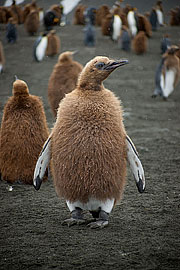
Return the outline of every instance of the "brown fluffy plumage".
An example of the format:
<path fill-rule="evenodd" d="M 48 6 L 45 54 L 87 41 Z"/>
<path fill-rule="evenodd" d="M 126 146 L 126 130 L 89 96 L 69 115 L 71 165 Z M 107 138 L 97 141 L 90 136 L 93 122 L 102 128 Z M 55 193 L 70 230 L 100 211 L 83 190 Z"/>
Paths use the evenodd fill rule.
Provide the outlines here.
<path fill-rule="evenodd" d="M 79 63 L 78 62 L 73 60 L 72 58 L 73 56 L 73 52 L 68 51 L 61 54 L 60 55 L 57 63 L 54 67 L 53 71 L 49 79 L 48 88 L 48 100 L 52 111 L 55 117 L 56 117 L 59 104 L 59 103 L 63 97 L 64 98 L 65 94 L 69 93 L 70 92 L 76 87 L 77 79 L 79 75 L 79 74 L 82 70 L 83 66 Z"/>
<path fill-rule="evenodd" d="M 96 57 L 85 66 L 79 77 L 77 87 L 62 100 L 59 106 L 56 123 L 52 132 L 52 163 L 54 184 L 58 195 L 72 202 L 78 200 L 81 202 L 86 203 L 90 197 L 101 200 L 112 199 L 118 200 L 121 198 L 125 184 L 126 172 L 126 152 L 127 152 L 125 140 L 126 134 L 123 123 L 122 110 L 119 99 L 110 91 L 104 88 L 102 81 L 105 80 L 112 71 L 106 71 L 98 70 L 95 65 L 99 62 L 112 63 L 113 61 L 106 57 Z"/>
<path fill-rule="evenodd" d="M 24 81 L 20 80 L 16 80 L 13 85 L 13 95 L 8 100 L 4 108 L 1 126 L 0 149 L 0 164 L 2 179 L 12 183 L 19 180 L 20 181 L 27 184 L 32 184 L 34 170 L 36 163 L 38 157 L 42 147 L 49 134 L 46 119 L 42 102 L 39 97 L 30 95 L 27 85 Z"/>
<path fill-rule="evenodd" d="M 102 22 L 102 21 L 105 17 L 106 15 L 110 14 L 110 11 L 108 5 L 104 5 L 100 6 L 97 10 L 96 15 L 96 25 L 101 26 Z"/>
<path fill-rule="evenodd" d="M 56 34 L 55 30 L 51 30 L 48 34 L 47 36 L 48 40 L 48 43 L 46 51 L 46 55 L 49 56 L 53 56 L 57 54 L 59 54 L 60 50 L 60 39 Z"/>
<path fill-rule="evenodd" d="M 33 10 L 27 15 L 24 25 L 26 30 L 30 35 L 34 35 L 38 31 L 40 23 L 39 20 L 39 12 L 37 10 Z"/>
<path fill-rule="evenodd" d="M 85 20 L 84 13 L 87 7 L 84 5 L 81 4 L 77 6 L 75 10 L 73 21 L 73 24 L 78 25 L 83 25 L 85 24 Z"/>
<path fill-rule="evenodd" d="M 109 14 L 105 16 L 106 17 L 102 19 L 101 28 L 102 35 L 106 35 L 109 36 L 110 34 L 110 28 L 113 16 L 112 14 Z"/>
<path fill-rule="evenodd" d="M 152 29 L 151 25 L 149 21 L 144 15 L 138 14 L 138 30 L 140 31 L 144 31 L 147 36 L 147 37 L 151 37 L 152 35 Z"/>
<path fill-rule="evenodd" d="M 133 38 L 132 43 L 132 47 L 133 51 L 137 54 L 142 54 L 146 52 L 147 50 L 148 44 L 148 40 L 146 35 L 144 31 L 139 31 L 135 37 Z"/>

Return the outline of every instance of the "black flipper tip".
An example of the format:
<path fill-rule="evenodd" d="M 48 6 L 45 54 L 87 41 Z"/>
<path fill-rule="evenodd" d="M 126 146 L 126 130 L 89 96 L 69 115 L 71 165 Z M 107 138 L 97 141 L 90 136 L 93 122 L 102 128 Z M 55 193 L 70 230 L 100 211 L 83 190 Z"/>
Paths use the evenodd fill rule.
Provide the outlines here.
<path fill-rule="evenodd" d="M 136 182 L 136 183 L 139 193 L 143 193 L 145 191 L 145 187 L 144 187 L 142 179 L 139 179 L 139 182 Z"/>
<path fill-rule="evenodd" d="M 42 183 L 42 180 L 38 175 L 34 181 L 33 180 L 33 185 L 36 190 L 39 190 Z M 34 184 L 35 181 L 36 184 Z"/>

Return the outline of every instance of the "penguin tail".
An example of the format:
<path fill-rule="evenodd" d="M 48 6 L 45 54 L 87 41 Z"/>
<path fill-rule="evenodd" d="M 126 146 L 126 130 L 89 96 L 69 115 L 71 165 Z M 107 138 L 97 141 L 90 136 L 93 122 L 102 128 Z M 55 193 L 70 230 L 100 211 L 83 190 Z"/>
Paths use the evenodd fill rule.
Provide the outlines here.
<path fill-rule="evenodd" d="M 142 164 L 140 160 L 136 149 L 132 141 L 129 136 L 126 135 L 126 139 L 127 153 L 127 159 L 128 161 L 133 175 L 139 192 L 142 193 L 145 191 L 145 179 L 144 170 Z"/>
<path fill-rule="evenodd" d="M 39 190 L 43 180 L 43 178 L 46 172 L 46 170 L 50 162 L 51 152 L 51 135 L 50 135 L 44 144 L 38 159 L 36 164 L 34 172 L 33 185 L 36 190 Z"/>

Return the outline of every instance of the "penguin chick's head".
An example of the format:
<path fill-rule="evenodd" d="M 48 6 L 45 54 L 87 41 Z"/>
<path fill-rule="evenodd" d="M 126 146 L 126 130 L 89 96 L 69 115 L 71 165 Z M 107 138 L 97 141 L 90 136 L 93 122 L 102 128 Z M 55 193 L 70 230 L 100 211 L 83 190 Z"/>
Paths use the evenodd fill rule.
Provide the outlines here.
<path fill-rule="evenodd" d="M 68 51 L 64 52 L 59 55 L 58 62 L 63 62 L 61 63 L 68 61 L 72 59 L 75 52 L 71 51 Z"/>
<path fill-rule="evenodd" d="M 110 75 L 110 73 L 114 71 L 115 69 L 128 63 L 128 60 L 122 60 L 124 59 L 117 60 L 109 59 L 108 57 L 98 56 L 88 62 L 82 71 L 79 77 L 78 81 L 78 85 L 79 87 L 84 89 L 85 90 L 100 90 L 102 82 Z"/>
<path fill-rule="evenodd" d="M 29 95 L 29 92 L 27 84 L 22 80 L 16 79 L 13 84 L 13 95 L 16 96 L 25 95 Z"/>

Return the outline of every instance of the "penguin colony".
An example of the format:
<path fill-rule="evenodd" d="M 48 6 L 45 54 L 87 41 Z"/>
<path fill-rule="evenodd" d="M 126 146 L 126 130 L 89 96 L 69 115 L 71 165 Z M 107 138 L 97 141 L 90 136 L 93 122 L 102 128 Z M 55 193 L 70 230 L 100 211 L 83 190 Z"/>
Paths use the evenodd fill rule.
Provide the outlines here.
<path fill-rule="evenodd" d="M 45 144 L 36 166 L 34 178 L 34 185 L 36 189 L 39 189 L 41 183 L 42 165 L 45 169 L 48 161 L 52 160 L 52 171 L 55 188 L 57 193 L 60 197 L 65 199 L 72 216 L 70 219 L 65 220 L 65 224 L 71 225 L 84 223 L 83 214 L 83 210 L 89 210 L 97 220 L 88 225 L 92 228 L 102 228 L 108 225 L 108 217 L 117 201 L 121 200 L 125 184 L 127 155 L 131 164 L 134 163 L 134 157 L 136 160 L 136 169 L 142 177 L 137 177 L 137 185 L 140 192 L 144 192 L 145 182 L 143 170 L 140 171 L 139 159 L 134 155 L 133 158 L 127 154 L 128 149 L 132 155 L 133 151 L 131 147 L 127 149 L 126 140 L 127 135 L 123 124 L 122 109 L 119 101 L 110 90 L 104 88 L 103 82 L 115 69 L 128 63 L 128 60 L 113 60 L 106 57 L 99 56 L 88 62 L 80 74 L 78 80 L 76 88 L 70 93 L 66 95 L 59 105 L 56 122 L 49 138 Z M 45 166 L 43 164 L 45 159 Z"/>
<path fill-rule="evenodd" d="M 11 183 L 18 181 L 27 184 L 32 184 L 33 174 L 37 158 L 40 152 L 44 142 L 47 138 L 49 134 L 43 105 L 39 97 L 35 96 L 29 94 L 28 85 L 23 81 L 17 79 L 13 84 L 13 94 L 8 100 L 4 107 L 3 115 L 1 125 L 0 148 L 0 163 L 1 173 L 2 179 Z"/>
<path fill-rule="evenodd" d="M 75 88 L 79 74 L 82 70 L 83 66 L 79 63 L 78 62 L 73 60 L 73 52 L 68 51 L 63 53 L 59 56 L 57 64 L 55 65 L 51 75 L 49 79 L 48 88 L 48 99 L 53 115 L 56 117 L 59 104 L 60 101 L 64 98 L 65 94 L 69 93 L 70 92 Z"/>
<path fill-rule="evenodd" d="M 96 77 L 102 82 L 105 78 L 103 74 L 103 69 L 111 60 L 105 57 L 96 58 L 89 62 L 83 70 L 81 64 L 72 60 L 72 52 L 65 52 L 59 56 L 58 62 L 55 66 L 49 79 L 48 90 L 48 100 L 53 113 L 57 119 L 51 135 L 47 140 L 48 130 L 43 105 L 39 98 L 30 95 L 26 83 L 17 79 L 13 85 L 13 95 L 5 105 L 1 127 L 0 150 L 0 165 L 2 178 L 11 183 L 18 181 L 28 184 L 32 184 L 33 174 L 36 163 L 34 183 L 35 189 L 41 185 L 37 183 L 46 179 L 46 171 L 51 158 L 53 162 L 52 171 L 55 187 L 58 195 L 65 198 L 72 217 L 65 222 L 68 226 L 83 222 L 82 209 L 88 209 L 97 220 L 91 227 L 105 227 L 108 223 L 108 217 L 117 201 L 121 199 L 125 185 L 126 167 L 126 161 L 128 161 L 135 177 L 139 191 L 143 193 L 145 185 L 143 170 L 133 143 L 127 135 L 123 125 L 121 104 L 114 95 L 100 83 L 100 87 L 91 82 L 91 74 L 87 73 L 94 66 Z M 152 31 L 158 31 L 159 27 L 164 25 L 162 1 L 158 1 L 148 16 L 138 13 L 137 9 L 127 4 L 122 8 L 120 4 L 112 8 L 104 5 L 94 11 L 94 24 L 100 26 L 102 34 L 109 36 L 116 42 L 122 42 L 122 49 L 128 51 L 132 48 L 133 52 L 139 54 L 147 52 L 148 40 L 152 35 Z M 101 157 L 104 153 L 102 148 L 94 155 L 95 146 L 103 142 L 103 146 L 109 147 L 107 140 L 103 137 L 101 132 L 94 123 L 99 112 L 98 106 L 91 116 L 82 106 L 77 115 L 72 113 L 78 99 L 81 104 L 87 104 L 91 110 L 101 101 L 100 97 L 104 98 L 106 102 L 111 102 L 110 107 L 119 126 L 119 135 L 108 134 L 109 138 L 114 137 L 121 144 L 117 146 L 122 158 L 114 156 L 116 167 L 108 169 L 114 174 L 111 180 L 112 190 L 105 186 L 105 190 L 99 190 L 94 176 L 98 176 L 101 182 L 108 174 L 108 170 L 104 171 L 109 166 L 108 159 L 116 152 L 108 152 L 107 159 L 108 166 Z M 18 24 L 23 24 L 28 34 L 33 35 L 38 33 L 40 24 L 40 17 L 43 18 L 43 10 L 33 1 L 22 8 L 14 0 L 10 7 L 0 7 L 0 23 L 9 24 L 13 25 L 7 32 L 7 40 L 12 43 L 16 41 Z M 180 75 L 180 51 L 178 46 L 168 46 L 162 53 L 163 54 L 155 76 L 155 89 L 152 97 L 159 95 L 166 100 L 173 91 L 179 81 Z M 54 25 L 59 25 L 63 10 L 57 5 L 53 5 L 45 13 L 43 22 L 45 30 L 50 31 L 41 35 L 37 40 L 34 51 L 34 56 L 37 62 L 41 62 L 45 55 L 59 54 L 61 41 L 56 39 L 56 45 L 51 47 L 49 42 L 55 34 L 52 30 Z M 85 17 L 87 6 L 79 5 L 74 14 L 74 24 L 86 25 Z M 78 132 L 74 123 L 78 122 L 81 129 L 82 119 L 91 118 L 91 133 Z M 180 8 L 176 7 L 170 11 L 170 25 L 180 25 Z M 69 76 L 65 68 L 65 62 L 77 63 L 75 74 Z M 72 177 L 72 167 L 76 174 L 77 187 L 66 182 L 66 176 Z M 27 125 L 26 132 L 17 128 L 22 115 Z M 70 149 L 70 142 L 75 147 L 73 135 L 77 138 L 76 144 L 82 142 L 81 148 Z M 24 152 L 20 150 L 23 144 L 19 142 L 19 147 L 15 147 L 20 138 L 27 140 L 24 144 Z M 83 182 L 84 188 L 79 187 L 80 182 L 77 175 L 91 182 Z M 40 51 L 40 59 L 37 52 L 42 39 L 44 49 Z M 14 161 L 18 155 L 20 162 L 20 167 L 15 166 Z M 14 38 L 9 39 L 9 32 L 14 27 Z M 64 139 L 63 131 L 67 129 L 69 137 Z M 89 139 L 92 135 L 95 140 L 91 146 Z M 0 64 L 4 67 L 4 59 L 1 55 Z M 62 66 L 61 78 L 56 75 Z M 85 155 L 85 147 L 89 150 L 90 156 Z M 137 169 L 137 164 L 141 171 L 141 178 Z M 17 136 L 17 140 L 14 140 L 14 129 Z M 22 112 L 16 120 L 18 110 Z M 70 117 L 70 128 L 66 120 Z M 40 167 L 37 159 L 43 161 Z M 100 161 L 99 172 L 96 163 Z M 59 92 L 59 84 L 64 87 Z M 59 139 L 59 131 L 64 141 Z M 92 166 L 93 174 L 88 173 Z M 41 154 L 41 147 L 46 140 Z M 61 174 L 63 181 L 58 181 Z M 71 158 L 70 164 L 66 155 Z M 43 168 L 40 174 L 38 167 Z M 83 155 L 83 163 L 79 162 Z M 99 177 L 101 169 L 104 173 Z M 66 153 L 65 145 L 69 146 Z M 62 115 L 67 115 L 63 120 Z M 107 117 L 107 123 L 111 124 Z M 13 129 L 13 135 L 9 132 Z M 72 154 L 78 155 L 78 159 Z M 10 143 L 7 148 L 6 142 Z M 102 126 L 102 130 L 107 128 Z M 7 154 L 9 156 L 7 164 Z M 117 178 L 121 180 L 116 182 Z M 82 171 L 82 163 L 84 167 Z"/>

